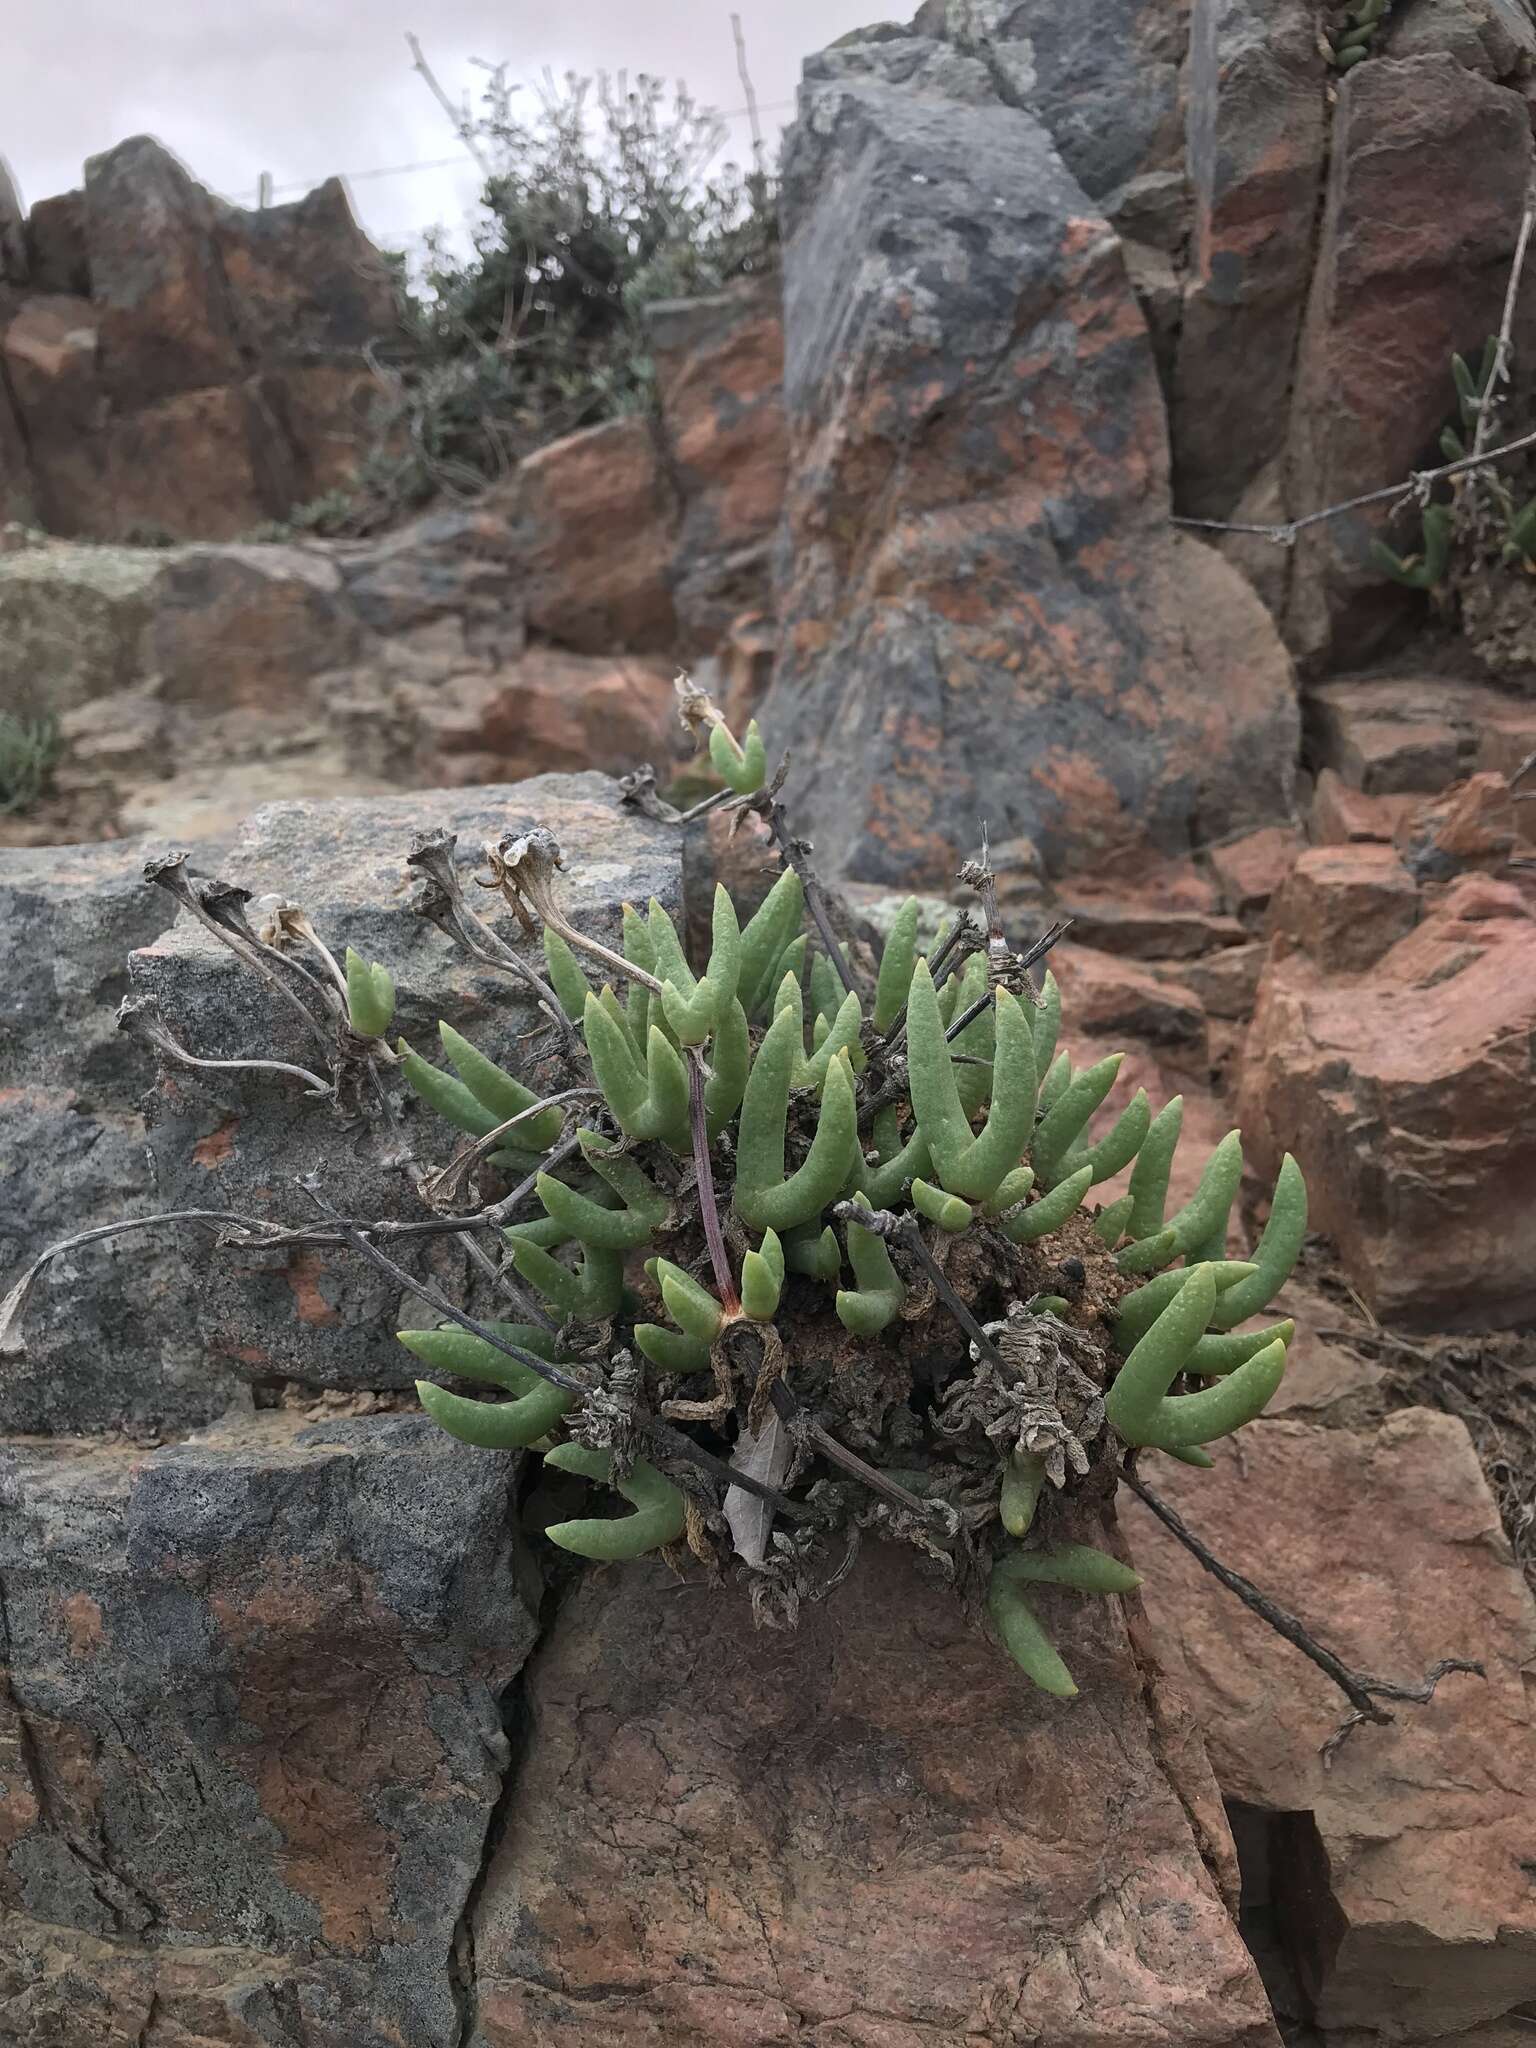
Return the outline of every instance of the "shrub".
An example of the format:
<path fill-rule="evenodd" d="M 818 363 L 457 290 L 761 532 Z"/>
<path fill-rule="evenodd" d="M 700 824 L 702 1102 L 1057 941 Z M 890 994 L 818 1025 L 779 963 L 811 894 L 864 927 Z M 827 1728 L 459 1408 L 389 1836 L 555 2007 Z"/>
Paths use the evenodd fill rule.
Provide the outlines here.
<path fill-rule="evenodd" d="M 472 492 L 503 475 L 526 453 L 567 432 L 648 404 L 652 373 L 641 314 L 656 299 L 711 291 L 774 262 L 777 232 L 770 180 L 726 166 L 709 170 L 724 134 L 716 115 L 651 76 L 588 79 L 568 74 L 561 83 L 546 75 L 531 116 L 521 120 L 506 89 L 493 87 L 473 135 L 492 166 L 468 258 L 457 256 L 440 234 L 429 238 L 424 293 L 410 288 L 399 264 L 402 334 L 384 367 L 395 391 L 376 451 L 363 474 L 352 522 L 360 526 L 439 491 Z"/>

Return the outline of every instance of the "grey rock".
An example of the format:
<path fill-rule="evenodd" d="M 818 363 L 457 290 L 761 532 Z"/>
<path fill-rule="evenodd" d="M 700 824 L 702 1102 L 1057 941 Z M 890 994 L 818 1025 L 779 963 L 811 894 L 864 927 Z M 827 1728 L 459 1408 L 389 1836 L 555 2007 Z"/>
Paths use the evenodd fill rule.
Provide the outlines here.
<path fill-rule="evenodd" d="M 444 1018 L 492 1056 L 537 1084 L 539 1052 L 523 1042 L 539 1021 L 519 985 L 468 962 L 433 925 L 411 916 L 405 855 L 417 831 L 452 829 L 466 877 L 480 870 L 481 842 L 540 823 L 553 831 L 569 865 L 561 896 L 576 926 L 615 941 L 624 901 L 658 900 L 681 911 L 681 836 L 620 806 L 613 782 L 588 773 L 492 788 L 316 804 L 282 803 L 255 814 L 221 865 L 221 875 L 260 896 L 275 893 L 300 904 L 339 958 L 348 945 L 389 968 L 397 988 L 396 1033 L 441 1066 L 436 1024 Z M 210 1206 L 301 1223 L 315 1219 L 295 1180 L 313 1171 L 341 1214 L 420 1219 L 425 1213 L 406 1170 L 391 1161 L 393 1140 L 342 1128 L 293 1081 L 268 1075 L 220 1075 L 166 1069 L 146 1108 L 160 1205 L 167 1209 Z M 315 1387 L 398 1388 L 412 1384 L 416 1364 L 392 1336 L 412 1304 L 352 1254 L 332 1251 L 209 1254 L 207 1233 L 192 1225 L 185 1241 L 184 1295 L 210 1357 L 257 1381 L 295 1379 Z M 134 990 L 157 1003 L 183 1045 L 201 1057 L 287 1059 L 311 1067 L 324 1056 L 292 1013 L 205 931 L 186 918 L 130 963 Z M 391 1078 L 405 1133 L 421 1165 L 446 1166 L 461 1141 Z M 400 1256 L 411 1271 L 430 1272 L 458 1299 L 470 1291 L 465 1256 L 457 1237 L 429 1238 Z M 523 940 L 503 907 L 493 920 L 542 971 L 542 953 Z M 488 917 L 497 903 L 467 884 Z"/>
<path fill-rule="evenodd" d="M 115 845 L 0 852 L 0 1187 L 0 1293 L 48 1246 L 95 1227 L 155 1212 L 158 1202 L 136 1104 L 154 1071 L 147 1055 L 115 1031 L 114 1010 L 126 989 L 130 949 L 152 942 L 172 921 L 174 904 L 142 884 L 143 847 Z M 81 1249 L 48 1266 L 30 1299 L 25 1360 L 6 1359 L 0 1377 L 0 1427 L 30 1432 L 197 1426 L 223 1411 L 235 1383 L 205 1363 L 185 1294 L 180 1258 L 168 1232 L 149 1230 Z"/>
<path fill-rule="evenodd" d="M 136 2038 L 130 2019 L 150 1980 L 176 2038 L 317 2048 L 449 2048 L 461 2039 L 451 1951 L 508 1757 L 500 1702 L 533 1642 L 538 1583 L 509 1526 L 510 1458 L 464 1449 L 418 1418 L 369 1419 L 310 1428 L 296 1415 L 272 1412 L 147 1456 L 124 1444 L 14 1446 L 0 1453 L 0 1553 L 9 1691 L 0 1706 L 8 1852 L 0 1877 L 0 2038 L 70 2047 Z"/>
<path fill-rule="evenodd" d="M 1181 157 L 1179 74 L 1185 51 L 1185 10 L 1174 0 L 1104 0 L 1092 7 L 1063 7 L 1054 0 L 933 0 L 919 12 L 915 26 L 924 34 L 948 37 L 983 58 L 1003 99 L 1036 115 L 1050 132 L 1066 164 L 1085 191 L 1112 220 L 1124 189 L 1140 175 L 1177 166 Z"/>
<path fill-rule="evenodd" d="M 1234 570 L 1169 531 L 1167 427 L 1153 349 L 1117 243 L 1036 118 L 1008 104 L 978 99 L 979 60 L 956 54 L 966 98 L 949 97 L 933 43 L 856 46 L 830 76 L 813 64 L 784 163 L 786 368 L 791 477 L 779 558 L 780 660 L 762 715 L 765 729 L 792 752 L 791 794 L 816 828 L 823 861 L 851 879 L 922 888 L 944 884 L 987 822 L 994 840 L 1030 838 L 1053 876 L 1119 851 L 1181 850 L 1193 840 L 1285 814 L 1298 723 L 1289 665 L 1263 609 Z"/>
<path fill-rule="evenodd" d="M 1401 58 L 1446 52 L 1466 68 L 1498 82 L 1529 75 L 1536 52 L 1536 22 L 1525 0 L 1414 0 L 1412 7 L 1400 8 L 1390 21 L 1382 45 L 1385 55 Z"/>

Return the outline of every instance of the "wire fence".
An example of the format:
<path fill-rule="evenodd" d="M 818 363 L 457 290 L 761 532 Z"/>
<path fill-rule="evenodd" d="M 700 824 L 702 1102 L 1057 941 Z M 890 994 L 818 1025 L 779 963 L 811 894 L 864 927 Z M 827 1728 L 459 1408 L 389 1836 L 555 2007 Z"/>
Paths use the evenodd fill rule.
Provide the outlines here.
<path fill-rule="evenodd" d="M 281 198 L 309 192 L 330 177 L 338 177 L 350 184 L 430 173 L 465 166 L 478 171 L 471 154 L 466 148 L 451 155 L 399 164 L 329 172 L 310 178 L 277 182 L 264 172 L 254 185 L 245 188 L 234 197 L 233 204 L 261 207 Z M 744 105 L 719 111 L 718 118 L 723 121 L 750 117 L 753 108 Z M 793 98 L 757 104 L 757 113 L 778 112 L 793 106 Z"/>

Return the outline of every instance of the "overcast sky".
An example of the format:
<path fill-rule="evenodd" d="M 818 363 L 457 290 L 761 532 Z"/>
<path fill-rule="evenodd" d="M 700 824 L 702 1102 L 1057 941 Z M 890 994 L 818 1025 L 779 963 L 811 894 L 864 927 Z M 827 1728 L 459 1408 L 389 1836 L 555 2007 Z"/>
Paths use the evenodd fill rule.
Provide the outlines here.
<path fill-rule="evenodd" d="M 149 132 L 176 152 L 200 180 L 239 204 L 254 204 L 259 173 L 268 171 L 284 198 L 334 172 L 357 173 L 455 155 L 452 127 L 411 68 L 404 33 L 415 30 L 434 69 L 452 96 L 484 86 L 470 60 L 509 61 L 509 77 L 536 80 L 542 70 L 646 70 L 686 81 L 697 98 L 726 111 L 742 106 L 729 14 L 740 13 L 765 127 L 774 135 L 788 116 L 802 57 L 850 29 L 883 18 L 878 0 L 501 0 L 132 0 L 0 0 L 0 146 L 27 203 L 78 185 L 83 159 L 133 134 Z M 478 181 L 468 160 L 463 165 L 351 181 L 354 208 L 375 240 L 401 247 L 436 221 L 453 227 L 473 205 Z M 747 122 L 733 115 L 729 154 L 747 160 Z"/>

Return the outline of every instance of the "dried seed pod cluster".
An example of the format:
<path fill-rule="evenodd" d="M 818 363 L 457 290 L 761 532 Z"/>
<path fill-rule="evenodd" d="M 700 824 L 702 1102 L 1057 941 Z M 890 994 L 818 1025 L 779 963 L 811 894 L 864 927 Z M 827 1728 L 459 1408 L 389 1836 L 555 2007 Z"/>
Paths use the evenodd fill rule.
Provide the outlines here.
<path fill-rule="evenodd" d="M 654 1551 L 750 1574 L 764 1618 L 786 1620 L 867 1526 L 918 1544 L 991 1621 L 1009 1655 L 1051 1693 L 1076 1690 L 1029 1600 L 1037 1585 L 1116 1595 L 1138 1582 L 1125 1564 L 1060 1533 L 1064 1500 L 1137 1448 L 1208 1465 L 1207 1446 L 1260 1414 L 1281 1381 L 1292 1324 L 1239 1329 L 1271 1302 L 1294 1266 L 1307 1223 L 1304 1180 L 1287 1156 L 1253 1257 L 1227 1257 L 1243 1162 L 1236 1131 L 1216 1146 L 1189 1201 L 1167 1213 L 1182 1102 L 1154 1111 L 1143 1091 L 1108 1113 L 1119 1056 L 1079 1069 L 1058 1045 L 1062 999 L 1052 974 L 1037 992 L 1011 956 L 962 940 L 924 954 L 915 900 L 896 915 L 867 988 L 807 930 L 805 890 L 788 867 L 745 925 L 723 888 L 713 902 L 708 958 L 696 968 L 664 907 L 625 910 L 621 955 L 594 985 L 570 925 L 544 933 L 548 982 L 582 1041 L 564 1084 L 589 1083 L 592 1108 L 554 1163 L 567 1115 L 444 1025 L 449 1074 L 401 1046 L 403 1075 L 425 1104 L 514 1172 L 531 1171 L 543 1218 L 507 1226 L 508 1259 L 548 1320 L 491 1325 L 497 1344 L 457 1328 L 400 1334 L 432 1373 L 479 1383 L 502 1398 L 478 1399 L 421 1379 L 421 1400 L 438 1425 L 469 1444 L 539 1450 L 551 1468 L 617 1490 L 629 1512 L 556 1522 L 550 1539 L 578 1555 L 610 1561 Z M 760 737 L 739 748 L 718 722 L 709 743 L 724 778 L 749 792 L 762 778 Z M 684 1427 L 727 1479 L 659 1451 L 661 1424 Z"/>

